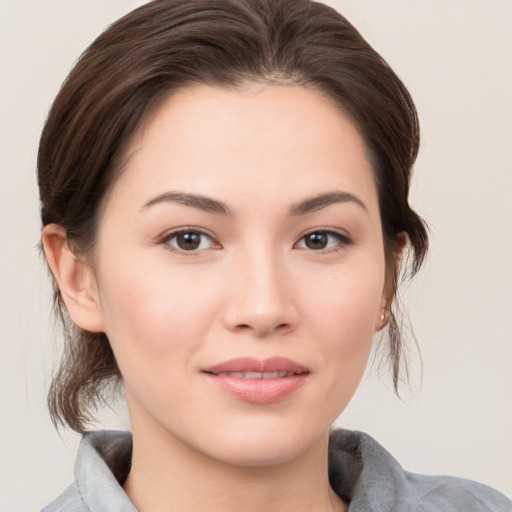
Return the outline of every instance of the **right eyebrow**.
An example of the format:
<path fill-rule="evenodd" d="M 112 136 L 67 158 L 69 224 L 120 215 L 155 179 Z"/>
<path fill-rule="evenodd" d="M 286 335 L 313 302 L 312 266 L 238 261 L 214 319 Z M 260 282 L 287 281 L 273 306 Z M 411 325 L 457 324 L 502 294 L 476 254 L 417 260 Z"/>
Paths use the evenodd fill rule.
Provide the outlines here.
<path fill-rule="evenodd" d="M 185 206 L 199 209 L 209 213 L 228 215 L 233 215 L 232 211 L 225 203 L 202 195 L 171 191 L 159 195 L 145 203 L 141 209 L 145 209 L 157 204 L 166 203 L 176 203 Z"/>

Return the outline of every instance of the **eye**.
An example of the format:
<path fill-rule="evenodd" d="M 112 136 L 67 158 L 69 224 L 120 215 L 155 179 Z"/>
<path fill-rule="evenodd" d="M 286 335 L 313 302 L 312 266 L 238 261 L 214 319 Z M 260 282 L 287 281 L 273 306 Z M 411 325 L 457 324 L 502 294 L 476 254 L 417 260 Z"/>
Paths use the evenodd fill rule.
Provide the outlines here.
<path fill-rule="evenodd" d="M 162 242 L 169 245 L 172 249 L 179 251 L 190 252 L 199 251 L 215 247 L 216 245 L 212 238 L 206 234 L 200 231 L 191 229 L 186 229 L 184 230 L 176 231 L 169 234 L 162 240 Z"/>
<path fill-rule="evenodd" d="M 328 250 L 339 246 L 351 244 L 351 240 L 346 236 L 338 232 L 325 230 L 317 230 L 308 233 L 301 238 L 295 247 L 317 251 Z"/>

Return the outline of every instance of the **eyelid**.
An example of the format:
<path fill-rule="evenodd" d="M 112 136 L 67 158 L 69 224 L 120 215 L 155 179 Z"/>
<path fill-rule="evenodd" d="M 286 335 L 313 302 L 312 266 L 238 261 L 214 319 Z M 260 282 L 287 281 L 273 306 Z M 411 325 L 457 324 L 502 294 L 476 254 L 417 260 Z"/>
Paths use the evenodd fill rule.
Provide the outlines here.
<path fill-rule="evenodd" d="M 209 249 L 218 249 L 222 247 L 215 236 L 203 228 L 199 228 L 194 226 L 183 226 L 185 227 L 174 228 L 166 232 L 158 238 L 157 243 L 164 245 L 167 249 L 184 256 L 193 256 L 203 252 Z M 184 233 L 196 233 L 206 237 L 211 240 L 213 247 L 209 247 L 205 249 L 197 249 L 188 251 L 174 247 L 168 242 L 175 237 Z"/>
<path fill-rule="evenodd" d="M 305 239 L 305 237 L 314 233 L 323 233 L 337 238 L 339 242 L 336 246 L 324 249 L 315 250 L 304 247 L 304 249 L 319 253 L 326 252 L 339 249 L 346 246 L 354 244 L 354 240 L 345 232 L 339 229 L 331 228 L 316 227 L 308 230 L 302 234 L 294 245 L 295 246 Z"/>
<path fill-rule="evenodd" d="M 211 233 L 203 228 L 192 226 L 182 226 L 184 227 L 174 228 L 159 236 L 157 240 L 157 244 L 161 244 L 166 246 L 166 248 L 181 255 L 190 256 L 196 255 L 209 249 L 220 249 L 222 247 L 217 238 Z M 354 245 L 354 240 L 345 232 L 341 230 L 333 228 L 315 227 L 304 232 L 298 239 L 293 246 L 295 247 L 309 235 L 316 233 L 323 233 L 336 238 L 339 242 L 333 247 L 315 250 L 304 247 L 304 249 L 319 253 L 332 251 L 350 245 Z M 191 233 L 189 232 L 197 233 L 211 240 L 213 247 L 209 247 L 205 249 L 185 250 L 171 246 L 168 242 L 175 237 L 183 233 Z"/>

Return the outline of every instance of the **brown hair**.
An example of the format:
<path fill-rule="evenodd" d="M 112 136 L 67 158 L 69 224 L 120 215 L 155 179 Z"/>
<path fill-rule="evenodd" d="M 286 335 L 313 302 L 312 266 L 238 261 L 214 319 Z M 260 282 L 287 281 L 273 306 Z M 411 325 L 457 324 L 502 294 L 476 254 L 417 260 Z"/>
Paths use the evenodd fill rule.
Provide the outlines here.
<path fill-rule="evenodd" d="M 272 82 L 291 82 L 315 87 L 330 96 L 359 128 L 372 161 L 379 197 L 384 238 L 388 278 L 396 286 L 398 272 L 393 264 L 396 245 L 405 232 L 412 249 L 411 276 L 419 269 L 427 251 L 428 239 L 424 223 L 408 204 L 409 183 L 419 144 L 419 128 L 416 110 L 408 91 L 387 64 L 344 17 L 325 5 L 307 0 L 156 0 L 136 9 L 113 24 L 91 44 L 75 65 L 54 101 L 41 137 L 38 158 L 42 224 L 56 223 L 63 227 L 74 250 L 84 254 L 93 247 L 100 210 L 107 192 L 115 180 L 130 140 L 148 109 L 164 96 L 181 87 L 195 83 L 233 87 L 247 81 Z M 53 421 L 82 432 L 92 417 L 91 411 L 109 395 L 108 390 L 121 376 L 106 334 L 82 331 L 71 322 L 55 284 L 55 305 L 65 328 L 66 340 L 65 353 L 51 386 L 48 401 Z M 390 359 L 392 363 L 395 389 L 399 381 L 399 369 L 403 344 L 397 319 L 391 310 L 388 327 Z"/>

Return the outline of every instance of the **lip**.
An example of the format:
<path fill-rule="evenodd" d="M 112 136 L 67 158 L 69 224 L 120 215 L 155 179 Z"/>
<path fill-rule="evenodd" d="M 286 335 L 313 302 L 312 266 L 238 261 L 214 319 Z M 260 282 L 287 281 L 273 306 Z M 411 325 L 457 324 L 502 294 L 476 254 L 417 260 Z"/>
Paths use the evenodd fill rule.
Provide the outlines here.
<path fill-rule="evenodd" d="M 308 368 L 290 359 L 282 357 L 273 357 L 265 359 L 247 357 L 232 359 L 201 370 L 208 381 L 221 390 L 243 401 L 262 404 L 275 402 L 282 399 L 298 390 L 305 382 L 310 372 Z"/>

